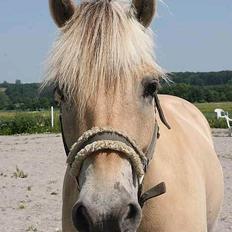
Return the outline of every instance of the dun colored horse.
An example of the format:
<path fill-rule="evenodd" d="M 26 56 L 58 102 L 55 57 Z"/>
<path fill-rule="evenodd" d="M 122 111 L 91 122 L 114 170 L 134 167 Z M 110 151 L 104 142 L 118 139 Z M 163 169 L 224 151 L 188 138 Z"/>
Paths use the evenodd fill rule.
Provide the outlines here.
<path fill-rule="evenodd" d="M 86 0 L 78 6 L 70 0 L 49 0 L 52 17 L 60 29 L 60 35 L 53 48 L 49 61 L 48 75 L 45 84 L 55 84 L 55 98 L 61 108 L 61 123 L 63 139 L 68 158 L 68 162 L 63 188 L 63 232 L 95 232 L 99 231 L 144 232 L 212 232 L 219 214 L 223 197 L 223 179 L 222 170 L 214 148 L 208 123 L 200 112 L 191 104 L 180 98 L 164 95 L 157 95 L 158 79 L 166 77 L 154 59 L 152 34 L 148 27 L 155 12 L 156 0 L 135 0 L 130 4 L 116 0 Z"/>

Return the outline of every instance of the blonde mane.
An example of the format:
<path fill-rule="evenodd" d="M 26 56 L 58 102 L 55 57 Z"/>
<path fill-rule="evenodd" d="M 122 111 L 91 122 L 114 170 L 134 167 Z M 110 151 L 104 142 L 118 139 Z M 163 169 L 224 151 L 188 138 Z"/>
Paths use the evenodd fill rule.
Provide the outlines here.
<path fill-rule="evenodd" d="M 105 85 L 112 88 L 119 80 L 122 84 L 126 80 L 139 78 L 147 72 L 157 77 L 163 75 L 161 68 L 155 63 L 154 50 L 151 30 L 145 28 L 135 19 L 133 10 L 124 3 L 115 1 L 100 1 L 85 1 L 77 8 L 73 17 L 62 29 L 60 35 L 51 52 L 48 62 L 48 68 L 46 78 L 43 85 L 52 84 L 57 84 L 67 97 L 78 96 L 79 102 L 84 105 L 88 98 L 95 93 L 99 86 Z"/>

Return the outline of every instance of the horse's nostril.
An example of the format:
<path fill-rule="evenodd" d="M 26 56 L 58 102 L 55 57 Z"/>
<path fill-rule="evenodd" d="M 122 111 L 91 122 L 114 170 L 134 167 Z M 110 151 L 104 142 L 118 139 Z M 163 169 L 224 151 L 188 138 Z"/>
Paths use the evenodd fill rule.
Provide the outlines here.
<path fill-rule="evenodd" d="M 84 232 L 107 231 L 123 231 L 132 232 L 136 231 L 139 225 L 141 218 L 141 209 L 138 203 L 131 203 L 127 205 L 120 203 L 117 207 L 113 206 L 107 213 L 103 205 L 97 207 L 93 205 L 89 206 L 87 204 L 83 204 L 83 201 L 80 201 L 75 204 L 72 211 L 72 215 L 73 223 L 78 232 Z"/>
<path fill-rule="evenodd" d="M 124 231 L 135 231 L 135 228 L 139 225 L 141 218 L 141 209 L 138 204 L 134 204 L 132 203 L 130 204 L 129 204 L 124 212 L 121 223 L 121 230 Z"/>
<path fill-rule="evenodd" d="M 82 232 L 83 231 L 87 232 L 90 231 L 90 218 L 88 214 L 87 210 L 84 205 L 80 204 L 77 204 L 73 207 L 72 216 L 73 221 L 74 225 L 78 231 Z"/>
<path fill-rule="evenodd" d="M 129 203 L 128 208 L 126 219 L 129 219 L 136 218 L 138 211 L 137 205 L 136 207 L 134 204 L 130 204 Z"/>

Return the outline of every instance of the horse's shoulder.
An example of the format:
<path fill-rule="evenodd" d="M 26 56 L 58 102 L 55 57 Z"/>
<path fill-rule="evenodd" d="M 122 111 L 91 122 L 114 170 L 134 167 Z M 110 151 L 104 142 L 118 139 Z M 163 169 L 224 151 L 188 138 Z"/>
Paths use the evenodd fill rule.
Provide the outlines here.
<path fill-rule="evenodd" d="M 211 138 L 211 133 L 209 125 L 205 117 L 204 116 L 196 106 L 184 99 L 175 96 L 167 95 L 159 95 L 160 101 L 166 116 L 173 124 L 176 124 L 173 126 L 178 126 L 184 128 L 189 128 L 193 130 L 197 130 L 199 132 L 203 135 L 209 137 L 207 138 Z"/>
<path fill-rule="evenodd" d="M 163 107 L 166 108 L 170 110 L 175 109 L 176 111 L 176 107 L 184 112 L 185 111 L 197 114 L 201 114 L 199 110 L 193 104 L 182 98 L 176 96 L 161 94 L 159 97 Z"/>

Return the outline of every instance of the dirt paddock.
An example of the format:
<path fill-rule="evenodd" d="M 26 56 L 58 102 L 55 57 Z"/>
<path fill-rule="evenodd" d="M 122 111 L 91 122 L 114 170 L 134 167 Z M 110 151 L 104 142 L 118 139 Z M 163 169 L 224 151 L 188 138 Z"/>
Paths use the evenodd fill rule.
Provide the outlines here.
<path fill-rule="evenodd" d="M 23 232 L 27 231 L 50 232 L 57 232 L 61 231 L 61 208 L 62 184 L 65 168 L 65 155 L 60 135 L 29 135 L 27 136 L 1 136 L 0 141 L 0 232 Z M 225 198 L 223 208 L 217 228 L 215 232 L 227 232 L 232 231 L 232 137 L 222 137 L 220 134 L 220 137 L 214 137 L 215 146 L 223 167 L 225 182 Z"/>

